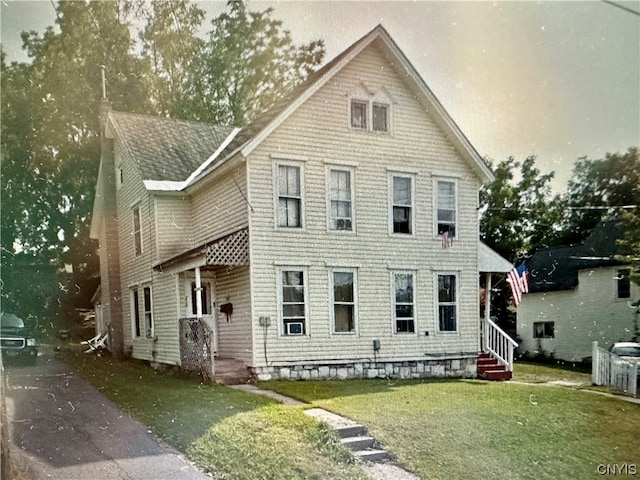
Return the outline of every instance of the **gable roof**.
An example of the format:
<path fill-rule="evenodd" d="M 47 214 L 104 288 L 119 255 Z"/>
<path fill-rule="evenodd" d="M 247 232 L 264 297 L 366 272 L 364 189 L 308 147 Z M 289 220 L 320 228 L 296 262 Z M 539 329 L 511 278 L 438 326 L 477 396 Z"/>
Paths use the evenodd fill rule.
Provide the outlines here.
<path fill-rule="evenodd" d="M 382 25 L 378 25 L 331 61 L 315 72 L 267 111 L 241 129 L 196 122 L 191 122 L 117 112 L 111 112 L 109 124 L 123 141 L 137 163 L 148 190 L 180 191 L 204 177 L 223 162 L 239 153 L 245 158 L 266 138 L 307 100 L 366 48 L 376 42 L 413 89 L 432 117 L 463 158 L 483 183 L 494 180 L 491 170 L 468 140 Z"/>
<path fill-rule="evenodd" d="M 209 159 L 211 164 L 218 158 L 211 158 L 213 153 L 228 144 L 230 136 L 237 134 L 238 128 L 148 116 L 112 111 L 109 117 L 108 132 L 117 135 L 129 152 L 139 171 L 143 180 L 158 182 L 183 182 L 193 175 L 198 173 Z"/>
<path fill-rule="evenodd" d="M 239 153 L 246 157 L 266 138 L 307 100 L 338 73 L 355 57 L 374 42 L 379 42 L 387 54 L 393 58 L 392 64 L 415 88 L 419 94 L 420 99 L 425 105 L 435 121 L 452 143 L 458 152 L 476 173 L 484 184 L 495 179 L 491 170 L 441 104 L 413 66 L 381 24 L 372 30 L 324 66 L 315 72 L 267 111 L 242 129 L 241 133 L 230 143 L 223 154 L 227 158 Z"/>
<path fill-rule="evenodd" d="M 614 221 L 600 223 L 594 228 L 583 244 L 547 248 L 537 251 L 527 263 L 529 274 L 529 287 L 531 293 L 567 290 L 575 288 L 578 284 L 578 274 L 579 270 L 621 265 L 625 264 L 615 259 L 615 255 L 619 252 L 616 241 L 622 236 L 622 231 Z"/>

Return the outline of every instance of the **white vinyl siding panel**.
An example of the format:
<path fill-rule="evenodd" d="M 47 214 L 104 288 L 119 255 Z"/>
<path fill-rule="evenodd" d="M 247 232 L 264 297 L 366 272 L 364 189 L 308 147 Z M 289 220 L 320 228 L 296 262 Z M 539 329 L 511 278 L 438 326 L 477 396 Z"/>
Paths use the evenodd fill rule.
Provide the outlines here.
<path fill-rule="evenodd" d="M 216 311 L 218 326 L 218 354 L 222 357 L 229 357 L 243 360 L 246 365 L 252 365 L 253 351 L 251 331 L 251 296 L 249 276 L 250 271 L 248 267 L 228 267 L 224 266 L 215 268 L 215 279 Z M 233 307 L 233 312 L 229 318 L 225 314 L 220 312 L 220 304 L 231 303 Z"/>
<path fill-rule="evenodd" d="M 142 284 L 152 282 L 152 266 L 157 257 L 156 249 L 155 210 L 155 202 L 151 194 L 147 192 L 130 156 L 119 140 L 114 140 L 114 163 L 122 168 L 125 181 L 117 193 L 118 230 L 119 238 L 122 303 L 124 339 L 125 349 L 133 347 L 132 354 L 134 358 L 153 360 L 152 353 L 152 346 L 153 340 L 142 337 L 132 340 L 131 296 L 129 293 L 132 287 L 137 286 L 142 292 Z M 133 226 L 133 206 L 138 207 L 140 212 L 141 236 L 143 248 L 140 254 L 136 255 L 134 249 Z"/>
<path fill-rule="evenodd" d="M 604 267 L 602 268 L 580 270 L 578 276 L 578 286 L 571 290 L 525 294 L 519 306 L 517 323 L 518 335 L 521 339 L 520 351 L 533 354 L 538 351 L 554 354 L 554 358 L 569 361 L 581 361 L 592 354 L 592 342 L 597 340 L 602 348 L 608 348 L 615 342 L 632 340 L 636 320 L 634 308 L 628 308 L 627 299 L 617 299 L 617 272 L 622 267 Z M 539 322 L 554 322 L 554 338 L 545 338 L 537 339 L 533 337 L 533 324 Z M 631 299 L 640 298 L 640 287 L 631 283 Z"/>
<path fill-rule="evenodd" d="M 221 167 L 222 171 L 215 176 L 211 181 L 204 180 L 192 196 L 192 208 L 193 248 L 205 242 L 210 241 L 232 232 L 247 225 L 247 215 L 248 207 L 246 197 L 246 184 L 245 165 L 243 164 L 230 170 L 225 167 Z"/>
<path fill-rule="evenodd" d="M 312 360 L 335 361 L 372 357 L 372 339 L 381 340 L 380 360 L 424 359 L 426 354 L 473 352 L 478 350 L 477 194 L 479 179 L 455 151 L 448 140 L 385 58 L 372 45 L 295 112 L 251 154 L 248 160 L 253 211 L 250 222 L 252 261 L 254 317 L 271 316 L 273 325 L 266 329 L 256 327 L 255 347 L 257 364 Z M 288 232 L 274 227 L 273 170 L 270 154 L 305 156 L 305 232 Z M 294 339 L 279 337 L 274 325 L 277 314 L 276 270 L 283 265 L 306 265 L 308 269 L 309 336 Z M 327 162 L 348 161 L 358 165 L 354 193 L 357 233 L 353 235 L 327 235 Z M 376 88 L 384 86 L 394 100 L 392 133 L 383 135 L 350 128 L 348 118 L 348 93 L 361 82 Z M 328 266 L 358 266 L 359 319 L 357 335 L 332 336 Z M 390 296 L 390 270 L 413 270 L 418 291 L 431 293 L 416 296 L 419 332 L 414 335 L 394 335 L 392 331 L 392 306 Z M 443 251 L 440 239 L 433 235 L 434 215 L 433 174 L 457 179 L 459 241 L 453 247 Z M 413 236 L 389 235 L 389 171 L 415 172 Z M 434 281 L 432 269 L 459 272 L 458 331 L 456 335 L 435 336 L 437 325 L 434 316 Z M 267 360 L 261 352 L 265 329 L 267 334 Z"/>
<path fill-rule="evenodd" d="M 158 247 L 157 261 L 165 260 L 182 252 L 189 249 L 193 245 L 192 222 L 192 213 L 191 215 L 192 204 L 190 198 L 186 196 L 156 196 L 155 200 L 156 204 L 157 243 Z"/>

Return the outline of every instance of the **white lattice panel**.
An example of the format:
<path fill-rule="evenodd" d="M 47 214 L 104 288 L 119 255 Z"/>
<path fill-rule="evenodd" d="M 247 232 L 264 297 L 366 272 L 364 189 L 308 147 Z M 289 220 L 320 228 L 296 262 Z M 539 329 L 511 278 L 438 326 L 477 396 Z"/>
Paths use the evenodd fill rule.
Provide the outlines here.
<path fill-rule="evenodd" d="M 248 229 L 243 229 L 219 240 L 211 244 L 206 247 L 206 265 L 248 265 Z"/>

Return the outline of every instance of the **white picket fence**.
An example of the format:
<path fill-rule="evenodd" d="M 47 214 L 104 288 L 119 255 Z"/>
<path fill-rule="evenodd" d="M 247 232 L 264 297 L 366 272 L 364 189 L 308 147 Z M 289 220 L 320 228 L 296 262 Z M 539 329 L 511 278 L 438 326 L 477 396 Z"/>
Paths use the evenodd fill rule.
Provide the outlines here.
<path fill-rule="evenodd" d="M 622 392 L 626 395 L 632 396 L 636 396 L 638 392 L 638 363 L 626 360 L 598 346 L 597 342 L 593 341 L 592 366 L 592 383 L 596 385 L 603 385 Z"/>

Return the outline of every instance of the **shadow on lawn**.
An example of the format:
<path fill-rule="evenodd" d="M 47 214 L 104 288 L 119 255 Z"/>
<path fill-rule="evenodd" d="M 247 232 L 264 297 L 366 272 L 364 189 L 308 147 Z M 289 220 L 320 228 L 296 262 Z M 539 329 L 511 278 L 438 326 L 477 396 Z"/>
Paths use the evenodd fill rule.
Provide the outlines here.
<path fill-rule="evenodd" d="M 426 393 L 429 385 L 456 384 L 461 384 L 479 387 L 487 387 L 491 383 L 481 380 L 453 378 L 440 378 L 438 379 L 365 379 L 331 380 L 277 381 L 260 382 L 258 386 L 266 390 L 271 390 L 307 403 L 339 397 L 387 393 L 394 392 L 401 388 L 416 386 L 427 386 Z"/>
<path fill-rule="evenodd" d="M 125 411 L 151 428 L 154 433 L 168 443 L 183 451 L 194 441 L 202 436 L 213 426 L 235 415 L 254 410 L 275 402 L 266 398 L 231 389 L 217 384 L 208 385 L 174 372 L 154 370 L 147 362 L 132 359 L 120 360 L 107 355 L 100 356 L 86 355 L 70 352 L 60 352 L 59 359 L 72 366 L 77 373 Z"/>

